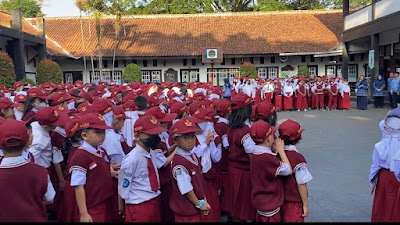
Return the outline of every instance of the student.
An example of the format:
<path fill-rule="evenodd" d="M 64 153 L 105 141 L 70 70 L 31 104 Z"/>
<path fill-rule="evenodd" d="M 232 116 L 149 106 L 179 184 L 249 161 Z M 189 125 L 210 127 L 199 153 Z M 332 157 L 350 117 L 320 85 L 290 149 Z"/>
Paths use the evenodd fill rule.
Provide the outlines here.
<path fill-rule="evenodd" d="M 379 127 L 382 132 L 382 140 L 375 144 L 372 156 L 372 163 L 369 175 L 370 186 L 372 187 L 371 196 L 375 188 L 375 193 L 372 210 L 371 222 L 400 222 L 400 217 L 398 211 L 400 205 L 398 202 L 400 198 L 398 190 L 400 186 L 400 168 L 398 158 L 395 151 L 398 151 L 399 141 L 398 137 L 400 133 L 400 107 L 391 110 L 383 120 L 379 123 Z"/>
<path fill-rule="evenodd" d="M 11 119 L 4 122 L 0 127 L 0 146 L 4 153 L 4 157 L 0 158 L 0 197 L 1 201 L 0 220 L 3 222 L 47 222 L 48 220 L 45 205 L 51 204 L 55 194 L 55 192 L 51 183 L 46 169 L 27 160 L 22 157 L 22 152 L 26 146 L 29 139 L 28 130 L 24 123 Z"/>
<path fill-rule="evenodd" d="M 292 175 L 284 178 L 284 194 L 285 198 L 283 206 L 281 208 L 282 222 L 304 222 L 304 218 L 309 215 L 307 183 L 312 179 L 312 177 L 308 170 L 306 161 L 302 154 L 298 152 L 296 146 L 301 141 L 303 128 L 296 122 L 290 119 L 288 119 L 279 126 L 279 130 L 280 138 L 285 142 L 285 152 L 289 160 L 293 173 Z"/>
<path fill-rule="evenodd" d="M 394 88 L 393 90 L 394 86 L 393 88 L 394 73 L 392 72 L 390 72 L 389 77 L 387 80 L 388 84 L 387 86 L 389 98 L 390 106 L 391 108 L 395 108 L 393 106 L 393 94 Z"/>
<path fill-rule="evenodd" d="M 333 78 L 332 78 L 329 83 L 329 97 L 328 110 L 334 110 L 336 111 L 338 107 L 338 97 L 337 99 L 338 91 L 338 87 L 337 82 L 336 84 Z"/>
<path fill-rule="evenodd" d="M 138 113 L 139 117 L 143 116 L 148 108 L 148 103 L 147 99 L 143 96 L 137 96 L 136 98 L 135 96 L 134 103 L 137 105 L 138 109 Z"/>
<path fill-rule="evenodd" d="M 302 111 L 300 110 L 307 111 L 308 106 L 307 97 L 307 88 L 305 82 L 305 78 L 301 76 L 300 81 L 297 85 L 296 90 L 296 105 L 297 111 Z"/>
<path fill-rule="evenodd" d="M 180 102 L 175 102 L 170 108 L 170 113 L 176 113 L 177 115 L 176 119 L 172 121 L 174 123 L 178 120 L 184 118 L 188 116 L 187 113 L 187 111 L 188 107 L 184 104 Z"/>
<path fill-rule="evenodd" d="M 277 117 L 276 108 L 271 103 L 263 102 L 256 107 L 255 113 L 256 121 L 259 120 L 263 120 L 269 124 L 271 126 L 276 126 Z"/>
<path fill-rule="evenodd" d="M 316 110 L 320 110 L 325 111 L 324 106 L 324 93 L 323 91 L 325 87 L 323 81 L 322 83 L 322 78 L 318 76 L 317 81 L 314 85 L 313 88 L 313 92 L 315 93 L 314 97 L 315 96 L 314 100 L 315 104 L 314 107 Z"/>
<path fill-rule="evenodd" d="M 27 96 L 22 94 L 18 94 L 20 95 L 16 95 L 14 99 L 14 102 L 18 104 L 17 105 L 14 109 L 14 113 L 16 120 L 17 120 L 21 121 L 22 119 L 25 102 L 27 101 Z"/>
<path fill-rule="evenodd" d="M 46 92 L 43 89 L 39 88 L 32 88 L 27 91 L 28 95 L 28 97 L 25 103 L 23 113 L 22 120 L 25 121 L 30 121 L 37 112 L 40 109 L 47 106 L 46 102 L 45 101 L 47 98 Z"/>
<path fill-rule="evenodd" d="M 270 82 L 272 81 L 269 79 L 267 79 L 265 84 L 262 89 L 261 96 L 263 101 L 270 103 L 272 103 L 272 101 L 274 90 L 274 84 Z"/>
<path fill-rule="evenodd" d="M 238 93 L 232 100 L 232 111 L 229 117 L 229 122 L 228 139 L 230 143 L 229 152 L 228 181 L 229 185 L 226 187 L 230 187 L 226 191 L 226 197 L 223 202 L 223 208 L 227 210 L 234 219 L 255 221 L 256 212 L 251 203 L 251 193 L 250 162 L 249 155 L 254 149 L 254 143 L 249 134 L 251 125 L 249 121 L 252 107 L 251 104 L 252 102 L 250 97 L 242 93 Z"/>
<path fill-rule="evenodd" d="M 0 117 L 2 117 L 6 119 L 15 119 L 14 108 L 18 106 L 18 104 L 13 103 L 9 98 L 5 97 L 4 97 L 0 99 Z"/>
<path fill-rule="evenodd" d="M 167 130 L 162 128 L 155 116 L 141 116 L 135 123 L 134 131 L 137 144 L 133 150 L 125 157 L 122 163 L 119 177 L 118 178 L 118 192 L 120 196 L 120 212 L 125 214 L 125 222 L 161 222 L 159 205 L 160 185 L 158 171 L 161 167 L 166 167 L 171 161 L 175 154 L 173 152 L 167 159 L 161 151 L 153 151 L 159 144 L 161 140 L 158 134 Z"/>
<path fill-rule="evenodd" d="M 203 186 L 204 182 L 199 158 L 191 152 L 196 144 L 196 137 L 195 132 L 199 132 L 199 129 L 194 122 L 187 118 L 183 118 L 171 126 L 170 133 L 177 147 L 175 156 L 172 162 L 172 174 L 174 178 L 170 206 L 175 215 L 175 222 L 201 222 L 201 214 L 207 214 L 211 208 L 205 197 Z"/>
<path fill-rule="evenodd" d="M 71 187 L 75 187 L 75 193 L 78 209 L 75 218 L 75 222 L 105 222 L 109 220 L 107 212 L 108 207 L 113 191 L 112 177 L 116 177 L 118 173 L 114 171 L 110 164 L 110 160 L 103 148 L 99 147 L 103 142 L 105 138 L 105 129 L 112 129 L 106 125 L 104 120 L 100 114 L 89 113 L 81 117 L 81 122 L 80 126 L 81 132 L 81 136 L 84 141 L 81 147 L 78 148 L 69 162 L 71 177 Z"/>
<path fill-rule="evenodd" d="M 270 126 L 267 122 L 260 120 L 252 125 L 250 132 L 252 138 L 256 144 L 254 151 L 250 155 L 250 169 L 252 185 L 252 196 L 251 200 L 254 207 L 257 211 L 256 222 L 281 222 L 280 208 L 283 204 L 284 200 L 284 190 L 282 180 L 280 176 L 286 176 L 291 175 L 292 172 L 290 163 L 284 151 L 284 142 L 280 139 L 274 140 L 274 132 L 278 129 Z M 278 152 L 280 159 L 276 156 Z"/>
<path fill-rule="evenodd" d="M 275 106 L 277 111 L 281 111 L 282 107 L 283 109 L 282 102 L 282 86 L 281 82 L 277 79 L 275 82 L 274 95 L 274 106 Z"/>
<path fill-rule="evenodd" d="M 294 93 L 292 85 L 290 80 L 288 79 L 286 82 L 286 84 L 283 89 L 284 100 L 283 101 L 283 106 L 284 110 L 288 111 L 288 112 L 292 110 L 293 108 L 293 93 Z"/>
<path fill-rule="evenodd" d="M 344 110 L 346 110 L 350 109 L 351 105 L 350 96 L 350 85 L 349 87 L 348 82 L 345 78 L 343 82 L 341 85 L 340 93 L 341 101 L 340 108 Z"/>

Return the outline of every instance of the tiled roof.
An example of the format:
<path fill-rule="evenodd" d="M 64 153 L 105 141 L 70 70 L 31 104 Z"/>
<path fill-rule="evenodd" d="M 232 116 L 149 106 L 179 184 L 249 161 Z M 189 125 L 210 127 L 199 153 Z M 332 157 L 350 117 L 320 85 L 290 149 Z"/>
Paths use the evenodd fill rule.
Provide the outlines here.
<path fill-rule="evenodd" d="M 157 15 L 124 17 L 122 20 L 121 39 L 116 55 L 120 57 L 143 56 L 199 56 L 203 47 L 223 47 L 224 54 L 233 55 L 249 55 L 275 53 L 314 52 L 322 52 L 330 50 L 339 44 L 343 25 L 342 10 L 315 10 L 313 11 L 297 11 L 263 12 L 205 14 L 177 15 Z M 72 55 L 78 57 L 92 53 L 98 56 L 94 18 L 83 17 L 83 23 L 84 37 L 86 49 L 85 54 L 82 49 L 80 22 L 79 17 L 70 17 L 66 18 L 45 18 L 45 24 L 46 34 Z M 104 17 L 102 21 L 103 36 L 102 40 L 103 56 L 108 57 L 113 57 L 114 35 L 114 17 Z M 91 31 L 91 38 L 89 34 L 89 23 Z"/>

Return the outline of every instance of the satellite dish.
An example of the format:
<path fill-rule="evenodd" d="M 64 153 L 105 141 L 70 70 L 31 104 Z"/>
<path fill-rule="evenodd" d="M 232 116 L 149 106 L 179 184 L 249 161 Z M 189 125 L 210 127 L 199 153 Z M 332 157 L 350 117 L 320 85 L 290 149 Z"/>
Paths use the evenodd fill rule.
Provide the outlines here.
<path fill-rule="evenodd" d="M 287 56 L 281 56 L 280 59 L 281 62 L 286 62 L 288 58 Z"/>

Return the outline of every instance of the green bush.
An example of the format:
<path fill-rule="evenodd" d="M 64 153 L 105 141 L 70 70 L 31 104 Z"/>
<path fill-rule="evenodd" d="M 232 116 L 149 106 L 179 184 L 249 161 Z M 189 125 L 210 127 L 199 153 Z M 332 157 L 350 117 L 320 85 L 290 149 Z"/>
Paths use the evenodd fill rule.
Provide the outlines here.
<path fill-rule="evenodd" d="M 21 80 L 21 82 L 26 83 L 27 82 L 33 86 L 36 86 L 35 80 L 34 82 L 33 80 L 28 78 L 25 78 Z"/>
<path fill-rule="evenodd" d="M 301 77 L 299 76 L 309 77 L 310 75 L 310 74 L 309 70 L 307 66 L 300 66 L 298 70 L 298 76 Z"/>
<path fill-rule="evenodd" d="M 50 81 L 55 84 L 59 84 L 63 82 L 63 73 L 59 65 L 55 62 L 49 59 L 44 59 L 38 64 L 37 69 L 37 82 L 39 85 L 44 83 Z"/>
<path fill-rule="evenodd" d="M 257 77 L 257 71 L 255 66 L 249 62 L 244 62 L 243 65 L 240 66 L 240 76 L 242 77 L 246 77 L 256 79 Z"/>
<path fill-rule="evenodd" d="M 141 71 L 140 67 L 135 64 L 130 64 L 124 69 L 122 77 L 122 82 L 125 83 L 137 82 L 141 82 L 142 78 Z"/>
<path fill-rule="evenodd" d="M 7 53 L 0 51 L 0 74 L 1 72 L 0 79 L 0 83 L 1 85 L 5 85 L 8 88 L 12 88 L 14 83 L 16 79 L 16 76 L 12 59 L 11 59 Z"/>

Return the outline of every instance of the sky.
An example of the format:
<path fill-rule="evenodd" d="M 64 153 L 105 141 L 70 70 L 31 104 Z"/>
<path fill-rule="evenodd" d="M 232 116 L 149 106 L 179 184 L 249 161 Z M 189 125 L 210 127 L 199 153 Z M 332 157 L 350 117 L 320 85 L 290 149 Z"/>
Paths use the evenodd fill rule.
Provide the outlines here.
<path fill-rule="evenodd" d="M 75 5 L 75 0 L 44 0 L 42 10 L 46 17 L 58 17 L 73 16 L 77 16 L 79 15 L 79 11 L 77 7 Z"/>

